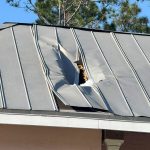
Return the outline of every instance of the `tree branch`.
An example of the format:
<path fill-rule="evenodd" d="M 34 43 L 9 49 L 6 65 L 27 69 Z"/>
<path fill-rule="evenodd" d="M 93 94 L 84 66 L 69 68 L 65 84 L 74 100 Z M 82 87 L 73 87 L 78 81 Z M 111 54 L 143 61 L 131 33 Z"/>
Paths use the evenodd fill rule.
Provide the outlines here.
<path fill-rule="evenodd" d="M 30 5 L 31 5 L 33 9 L 32 9 L 28 6 L 26 4 L 26 8 L 29 9 L 29 10 L 34 12 L 37 13 L 38 17 L 42 20 L 43 20 L 45 24 L 50 25 L 51 25 L 47 19 L 43 16 L 41 14 L 36 7 L 32 2 L 32 0 L 27 0 Z"/>
<path fill-rule="evenodd" d="M 80 8 L 82 3 L 82 0 L 81 0 L 78 6 L 75 11 L 71 16 L 66 22 L 66 24 L 70 22 L 70 21 L 75 15 Z"/>
<path fill-rule="evenodd" d="M 66 11 L 68 11 L 73 5 L 74 3 L 75 5 L 75 0 L 67 9 L 66 7 Z"/>

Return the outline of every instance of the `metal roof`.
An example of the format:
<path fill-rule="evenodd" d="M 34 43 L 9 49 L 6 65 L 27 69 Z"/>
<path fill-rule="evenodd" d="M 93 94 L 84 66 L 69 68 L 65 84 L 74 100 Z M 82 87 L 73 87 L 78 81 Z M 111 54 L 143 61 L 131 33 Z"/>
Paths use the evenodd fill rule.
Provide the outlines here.
<path fill-rule="evenodd" d="M 56 99 L 60 100 L 66 105 L 84 108 L 94 108 L 108 111 L 115 114 L 125 116 L 143 116 L 150 117 L 150 82 L 149 78 L 150 74 L 150 35 L 136 34 L 129 33 L 127 34 L 116 32 L 89 30 L 84 30 L 73 28 L 65 28 L 49 26 L 31 25 L 20 24 L 14 25 L 14 24 L 0 26 L 0 108 L 5 109 L 26 110 L 59 111 L 59 108 Z M 88 76 L 88 81 L 83 84 L 79 84 L 79 72 L 77 64 L 81 60 Z"/>

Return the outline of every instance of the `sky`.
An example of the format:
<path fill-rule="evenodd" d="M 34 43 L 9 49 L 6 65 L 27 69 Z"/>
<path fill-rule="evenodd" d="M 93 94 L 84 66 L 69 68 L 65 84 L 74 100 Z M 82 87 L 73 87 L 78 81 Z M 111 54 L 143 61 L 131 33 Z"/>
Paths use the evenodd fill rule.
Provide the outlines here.
<path fill-rule="evenodd" d="M 142 8 L 141 16 L 147 16 L 149 19 L 150 21 L 150 0 L 145 0 L 145 2 L 139 3 L 140 8 Z"/>
<path fill-rule="evenodd" d="M 10 6 L 6 2 L 6 0 L 0 0 L 0 24 L 4 23 L 5 22 L 16 22 L 27 23 L 31 23 L 35 22 L 35 21 L 37 18 L 38 17 L 34 14 L 30 12 L 27 12 L 23 9 L 14 8 Z M 140 15 L 143 16 L 147 16 L 149 19 L 150 21 L 150 1 L 146 0 L 145 2 L 141 3 L 140 4 L 141 9 L 142 7 L 142 11 Z M 135 0 L 131 0 L 132 3 Z"/>
<path fill-rule="evenodd" d="M 35 22 L 35 21 L 37 18 L 38 17 L 34 14 L 30 12 L 25 11 L 24 9 L 16 8 L 9 6 L 9 4 L 5 2 L 7 1 L 5 0 L 0 0 L 0 24 L 1 24 L 5 22 L 16 22 L 27 23 L 31 23 Z"/>

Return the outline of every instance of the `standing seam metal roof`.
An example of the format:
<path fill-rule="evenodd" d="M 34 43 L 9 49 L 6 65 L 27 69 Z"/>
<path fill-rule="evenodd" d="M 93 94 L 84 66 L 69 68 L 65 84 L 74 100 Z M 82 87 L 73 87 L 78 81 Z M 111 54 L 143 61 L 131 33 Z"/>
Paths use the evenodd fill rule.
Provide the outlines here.
<path fill-rule="evenodd" d="M 149 78 L 150 74 L 150 36 L 130 33 L 127 34 L 111 32 L 101 32 L 86 30 L 88 31 L 72 28 L 65 28 L 48 26 L 32 25 L 13 25 L 4 25 L 0 27 L 0 108 L 11 109 L 36 110 L 49 111 L 58 111 L 58 107 L 56 101 L 56 97 L 66 105 L 78 107 L 85 107 L 106 110 L 115 114 L 126 116 L 145 116 L 150 117 L 150 82 Z M 80 61 L 80 58 L 83 63 L 83 65 L 88 75 L 88 81 L 83 84 L 78 84 L 79 72 L 76 62 Z"/>

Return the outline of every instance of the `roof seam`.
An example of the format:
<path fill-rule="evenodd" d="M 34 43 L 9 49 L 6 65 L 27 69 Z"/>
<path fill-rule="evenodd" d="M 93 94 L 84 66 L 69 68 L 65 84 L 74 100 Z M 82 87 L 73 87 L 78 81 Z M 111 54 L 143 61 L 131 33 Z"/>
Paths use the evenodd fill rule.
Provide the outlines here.
<path fill-rule="evenodd" d="M 38 40 L 38 36 L 37 25 L 33 25 L 35 26 L 36 33 L 35 31 L 35 41 L 37 46 L 38 52 L 42 60 L 43 66 L 45 68 L 45 72 L 47 79 L 47 81 L 51 89 L 53 90 L 54 94 L 56 94 L 56 96 L 58 96 L 59 100 L 60 98 L 62 102 L 66 105 L 71 105 L 67 103 L 66 103 L 61 95 L 56 91 L 55 90 L 54 86 L 49 75 L 49 68 L 47 66 L 47 64 L 46 64 L 42 53 L 41 50 Z"/>
<path fill-rule="evenodd" d="M 1 107 L 6 108 L 7 107 L 6 102 L 4 91 L 3 83 L 2 78 L 1 71 L 0 74 L 0 93 L 2 100 L 2 104 L 3 106 Z"/>
<path fill-rule="evenodd" d="M 48 83 L 47 73 L 48 75 L 48 69 L 46 65 L 42 54 L 40 50 L 40 46 L 39 46 L 38 42 L 37 38 L 38 39 L 37 27 L 36 24 L 33 28 L 32 30 L 30 26 L 30 28 L 32 36 L 35 46 L 35 47 L 37 51 L 37 53 L 39 57 L 39 59 L 43 73 L 43 75 L 45 79 L 46 84 L 49 92 L 49 96 L 50 95 L 52 99 L 52 103 L 55 111 L 56 109 L 58 112 L 58 108 L 56 103 L 54 97 L 53 93 L 52 93 Z M 33 33 L 34 31 L 34 35 Z"/>
<path fill-rule="evenodd" d="M 115 80 L 120 91 L 122 96 L 123 96 L 123 98 L 128 106 L 129 109 L 133 116 L 134 116 L 134 114 L 128 102 L 128 100 L 127 100 L 125 95 L 123 91 L 117 78 L 111 67 L 108 62 L 107 59 L 104 54 L 95 36 L 93 32 L 92 33 L 92 34 L 97 46 L 98 46 L 98 48 L 101 54 L 104 59 L 105 62 L 113 76 Z"/>
<path fill-rule="evenodd" d="M 77 89 L 82 96 L 85 100 L 89 106 L 89 107 L 93 107 L 92 106 L 86 97 L 82 92 L 79 87 L 75 84 L 74 84 Z M 55 28 L 55 32 L 57 43 L 57 47 L 60 52 L 59 42 L 58 39 L 58 35 L 56 27 Z M 61 56 L 59 52 L 60 58 Z M 63 65 L 62 66 L 63 68 Z"/>
<path fill-rule="evenodd" d="M 25 91 L 28 102 L 29 107 L 30 111 L 32 108 L 29 96 L 27 89 L 27 87 L 24 75 L 22 66 L 19 54 L 16 40 L 14 32 L 13 27 L 11 27 L 11 31 L 14 43 L 15 49 L 17 54 L 17 58 L 18 60 L 21 73 L 23 81 Z"/>
<path fill-rule="evenodd" d="M 94 81 L 94 79 L 93 79 L 88 67 L 87 64 L 84 54 L 83 49 L 82 51 L 82 47 L 76 34 L 76 33 L 73 28 L 71 30 L 74 38 L 77 44 L 79 51 L 80 55 L 81 53 L 81 58 L 83 62 L 85 69 L 92 80 Z M 110 106 L 105 97 L 98 86 L 94 83 L 94 88 L 96 88 L 96 91 L 97 89 L 100 94 L 101 98 L 102 98 L 104 103 L 106 107 L 106 109 L 107 107 L 109 111 L 112 112 L 113 112 Z"/>
<path fill-rule="evenodd" d="M 111 33 L 112 37 L 114 40 L 114 41 L 116 44 L 118 48 L 118 49 L 122 55 L 125 59 L 126 62 L 129 66 L 131 68 L 132 72 L 136 79 L 140 87 L 141 88 L 144 95 L 148 102 L 149 104 L 150 100 L 150 97 L 141 80 L 137 72 L 130 61 L 123 49 L 116 36 L 114 33 Z"/>
<path fill-rule="evenodd" d="M 149 65 L 150 63 L 150 61 L 141 47 L 137 40 L 133 34 L 131 34 L 132 37 L 134 41 L 138 47 L 142 54 L 145 58 Z"/>

